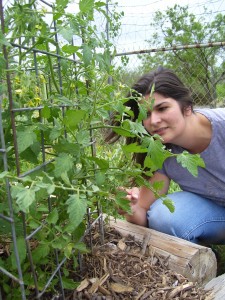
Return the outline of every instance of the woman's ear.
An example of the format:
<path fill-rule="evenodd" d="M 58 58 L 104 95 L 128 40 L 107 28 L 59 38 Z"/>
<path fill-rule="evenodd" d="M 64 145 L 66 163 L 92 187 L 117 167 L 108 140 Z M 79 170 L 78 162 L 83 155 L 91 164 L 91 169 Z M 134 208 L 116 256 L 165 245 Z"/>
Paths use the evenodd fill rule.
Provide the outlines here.
<path fill-rule="evenodd" d="M 193 111 L 191 106 L 187 106 L 189 107 L 184 107 L 184 111 L 183 111 L 185 116 L 189 116 L 192 115 Z"/>

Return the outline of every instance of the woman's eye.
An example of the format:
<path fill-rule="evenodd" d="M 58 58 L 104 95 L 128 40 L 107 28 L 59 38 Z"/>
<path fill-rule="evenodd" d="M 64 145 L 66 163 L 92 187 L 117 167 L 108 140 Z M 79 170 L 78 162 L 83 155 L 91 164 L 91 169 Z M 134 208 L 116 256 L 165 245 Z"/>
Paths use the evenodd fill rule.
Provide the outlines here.
<path fill-rule="evenodd" d="M 165 111 L 167 108 L 168 107 L 160 107 L 158 110 L 161 112 Z"/>

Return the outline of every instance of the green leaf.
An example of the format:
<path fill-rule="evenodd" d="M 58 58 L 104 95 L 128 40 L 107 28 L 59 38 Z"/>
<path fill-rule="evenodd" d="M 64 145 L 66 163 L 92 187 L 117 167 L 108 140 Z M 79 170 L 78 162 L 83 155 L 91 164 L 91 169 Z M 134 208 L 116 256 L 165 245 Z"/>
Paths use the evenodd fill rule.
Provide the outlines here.
<path fill-rule="evenodd" d="M 124 152 L 133 153 L 144 153 L 148 152 L 148 150 L 144 148 L 140 145 L 137 144 L 139 143 L 132 143 L 128 145 L 123 145 L 122 148 Z"/>
<path fill-rule="evenodd" d="M 68 234 L 69 233 L 73 233 L 73 235 L 76 241 L 79 241 L 83 236 L 85 232 L 86 228 L 85 222 L 81 222 L 74 230 L 74 226 L 70 223 L 67 224 L 62 228 L 63 232 Z"/>
<path fill-rule="evenodd" d="M 59 34 L 62 35 L 63 38 L 69 42 L 72 42 L 73 36 L 74 32 L 73 34 L 73 29 L 69 27 L 62 27 L 61 29 L 60 27 Z"/>
<path fill-rule="evenodd" d="M 39 182 L 38 183 L 37 181 L 36 186 L 42 188 L 40 189 L 45 189 L 47 191 L 48 195 L 50 195 L 54 192 L 55 188 L 55 185 L 51 183 Z"/>
<path fill-rule="evenodd" d="M 39 160 L 38 162 L 38 156 L 41 150 L 39 142 L 35 141 L 37 142 L 35 142 L 30 146 L 22 152 L 20 158 L 26 160 L 26 161 L 34 164 L 38 164 Z"/>
<path fill-rule="evenodd" d="M 87 130 L 79 130 L 81 131 L 77 132 L 76 137 L 77 142 L 81 145 L 84 146 L 89 146 L 90 144 L 90 132 Z"/>
<path fill-rule="evenodd" d="M 68 242 L 62 237 L 64 236 L 60 236 L 56 238 L 55 237 L 55 241 L 54 239 L 51 244 L 54 249 L 62 249 L 66 246 Z"/>
<path fill-rule="evenodd" d="M 146 146 L 148 147 L 148 156 L 149 154 L 153 163 L 154 161 L 155 169 L 161 169 L 164 161 L 165 161 L 165 159 L 171 156 L 173 155 L 169 152 L 169 151 L 165 149 L 165 147 L 161 142 L 160 140 L 156 139 L 153 137 L 147 137 L 143 139 L 143 144 L 142 142 L 143 147 Z"/>
<path fill-rule="evenodd" d="M 4 172 L 0 173 L 0 179 L 2 179 L 8 176 L 6 175 L 9 175 L 9 172 L 7 171 L 2 171 Z"/>
<path fill-rule="evenodd" d="M 46 219 L 49 224 L 56 224 L 59 218 L 58 211 L 55 207 L 49 214 L 47 218 L 48 219 Z"/>
<path fill-rule="evenodd" d="M 81 242 L 78 242 L 74 244 L 74 249 L 79 250 L 82 254 L 85 253 L 89 253 L 90 252 L 88 248 L 87 250 L 87 247 L 85 243 Z"/>
<path fill-rule="evenodd" d="M 132 133 L 128 130 L 126 130 L 122 128 L 116 127 L 118 128 L 114 127 L 113 130 L 113 131 L 119 135 L 126 137 L 135 137 L 135 134 Z"/>
<path fill-rule="evenodd" d="M 18 186 L 16 186 L 11 188 L 13 198 L 16 198 L 16 202 L 18 205 L 20 210 L 26 213 L 29 211 L 29 208 L 31 204 L 35 201 L 35 191 L 37 190 Z"/>
<path fill-rule="evenodd" d="M 36 192 L 35 197 L 37 202 L 40 203 L 40 201 L 48 199 L 48 195 L 49 196 L 46 190 L 42 188 L 40 188 L 39 191 Z M 36 211 L 36 208 L 35 209 Z"/>
<path fill-rule="evenodd" d="M 128 121 L 130 125 L 130 131 L 136 135 L 141 135 L 142 137 L 143 133 L 145 135 L 149 134 L 148 133 L 145 128 L 142 124 L 142 123 L 137 122 L 133 122 L 129 120 Z"/>
<path fill-rule="evenodd" d="M 95 181 L 98 186 L 100 186 L 104 184 L 106 179 L 105 173 L 103 172 L 97 171 L 95 174 Z"/>
<path fill-rule="evenodd" d="M 91 62 L 92 58 L 92 50 L 87 44 L 83 44 L 83 61 L 85 66 L 89 66 Z"/>
<path fill-rule="evenodd" d="M 63 127 L 62 129 L 62 127 L 56 119 L 57 118 L 54 118 L 55 124 L 55 126 L 51 129 L 49 137 L 51 141 L 53 141 L 60 137 L 62 134 Z"/>
<path fill-rule="evenodd" d="M 124 197 L 126 197 L 126 193 L 122 191 L 121 191 L 117 192 L 117 193 L 115 197 L 115 202 L 119 208 L 120 208 L 125 211 L 129 213 L 131 213 L 130 201 L 129 200 Z"/>
<path fill-rule="evenodd" d="M 99 187 L 93 184 L 92 183 L 91 187 L 93 191 L 94 193 L 95 191 L 95 193 L 99 191 Z"/>
<path fill-rule="evenodd" d="M 146 156 L 144 160 L 144 168 L 147 168 L 153 170 L 154 171 L 158 168 L 155 168 L 155 165 L 152 159 L 150 158 L 152 157 Z"/>
<path fill-rule="evenodd" d="M 69 259 L 72 253 L 73 247 L 73 243 L 68 243 L 64 249 L 63 248 L 65 256 Z"/>
<path fill-rule="evenodd" d="M 140 103 L 138 103 L 139 109 L 138 122 L 140 122 L 145 119 L 147 118 L 147 113 L 146 104 L 144 105 Z"/>
<path fill-rule="evenodd" d="M 55 168 L 54 172 L 56 176 L 57 177 L 61 177 L 61 173 L 62 174 L 69 171 L 73 168 L 74 164 L 73 159 L 70 155 L 64 153 L 60 153 L 58 158 L 57 156 L 56 160 L 55 158 Z"/>
<path fill-rule="evenodd" d="M 64 289 L 73 290 L 74 290 L 79 286 L 80 282 L 76 282 L 72 279 L 67 278 L 63 277 L 62 276 L 62 281 Z"/>
<path fill-rule="evenodd" d="M 62 174 L 61 172 L 61 177 L 63 181 L 66 185 L 71 186 L 71 183 L 69 178 L 67 172 L 63 172 Z"/>
<path fill-rule="evenodd" d="M 11 47 L 11 45 L 5 37 L 2 31 L 0 31 L 0 45 L 2 46 L 3 45 Z"/>
<path fill-rule="evenodd" d="M 41 112 L 42 117 L 48 119 L 51 115 L 51 111 L 49 107 L 48 106 L 44 106 L 44 107 Z"/>
<path fill-rule="evenodd" d="M 94 6 L 94 0 L 80 0 L 79 4 L 79 8 L 81 12 L 85 13 L 91 10 L 93 10 Z"/>
<path fill-rule="evenodd" d="M 87 207 L 87 203 L 86 198 L 82 197 L 81 195 L 75 194 L 70 196 L 66 203 L 68 205 L 67 212 L 69 214 L 69 218 L 70 222 L 74 227 L 75 229 L 83 220 L 84 216 L 86 212 Z"/>
<path fill-rule="evenodd" d="M 83 120 L 86 114 L 86 112 L 82 110 L 68 110 L 65 115 L 64 122 L 64 124 L 72 130 L 76 129 L 78 124 Z"/>
<path fill-rule="evenodd" d="M 50 252 L 50 248 L 48 244 L 44 243 L 43 244 L 39 244 L 32 252 L 32 256 L 34 260 L 35 263 L 39 262 L 42 259 L 48 256 L 49 252 Z"/>
<path fill-rule="evenodd" d="M 80 152 L 80 148 L 79 144 L 72 143 L 67 141 L 66 139 L 62 138 L 61 138 L 57 144 L 53 145 L 53 149 L 58 152 L 61 152 L 68 153 L 76 157 L 78 156 L 79 157 Z"/>
<path fill-rule="evenodd" d="M 105 7 L 106 5 L 106 3 L 101 1 L 97 1 L 96 3 L 95 1 L 95 7 L 99 8 L 100 7 Z"/>
<path fill-rule="evenodd" d="M 68 98 L 64 96 L 60 95 L 58 95 L 56 99 L 57 103 L 58 104 L 72 106 L 74 105 L 74 102 Z"/>
<path fill-rule="evenodd" d="M 62 47 L 62 51 L 68 54 L 72 54 L 77 52 L 80 48 L 81 47 L 70 45 L 65 45 Z"/>
<path fill-rule="evenodd" d="M 164 181 L 158 181 L 154 182 L 152 186 L 154 190 L 159 191 L 163 189 L 164 185 Z"/>
<path fill-rule="evenodd" d="M 163 200 L 163 204 L 168 208 L 171 213 L 173 213 L 175 210 L 174 202 L 170 199 L 168 198 L 164 199 Z"/>
<path fill-rule="evenodd" d="M 54 185 L 54 181 L 53 180 L 54 178 L 50 176 L 49 175 L 49 174 L 43 171 L 41 172 L 43 173 L 41 173 L 43 177 L 40 177 L 43 182 L 46 183 L 53 185 Z"/>
<path fill-rule="evenodd" d="M 67 6 L 69 2 L 69 0 L 56 0 L 57 7 L 59 7 L 63 9 L 65 9 Z"/>
<path fill-rule="evenodd" d="M 46 212 L 48 213 L 49 211 L 48 206 L 45 204 L 39 204 L 37 208 L 36 207 L 37 211 L 43 212 L 47 213 Z"/>
<path fill-rule="evenodd" d="M 2 74 L 2 72 L 6 67 L 6 62 L 3 56 L 0 55 L 0 74 Z M 0 94 L 2 94 L 4 90 L 4 86 L 2 84 L 0 87 L 1 87 Z"/>
<path fill-rule="evenodd" d="M 205 166 L 205 164 L 203 160 L 200 156 L 199 154 L 190 154 L 189 152 L 185 151 L 182 153 L 177 155 L 177 162 L 180 163 L 183 168 L 187 168 L 188 171 L 195 177 L 199 176 L 198 175 L 198 167 L 200 167 L 204 168 Z"/>
<path fill-rule="evenodd" d="M 26 246 L 25 242 L 24 237 L 18 237 L 16 243 L 17 243 L 17 247 L 20 261 L 20 264 L 23 264 L 24 260 L 25 262 L 26 254 Z M 12 267 L 13 269 L 17 269 L 18 267 L 16 261 L 15 250 L 13 246 L 13 251 L 11 257 Z"/>
<path fill-rule="evenodd" d="M 35 133 L 34 132 L 32 127 L 26 128 L 28 127 L 24 128 L 22 129 L 24 130 L 17 130 L 17 137 L 18 149 L 19 153 L 23 152 L 25 150 L 38 140 Z"/>
<path fill-rule="evenodd" d="M 88 158 L 90 161 L 94 161 L 99 167 L 101 169 L 108 169 L 109 167 L 109 162 L 106 160 L 101 158 L 95 157 L 89 157 Z"/>
<path fill-rule="evenodd" d="M 34 229 L 38 228 L 40 225 L 40 223 L 39 223 L 32 219 L 32 220 L 29 221 L 29 228 Z"/>

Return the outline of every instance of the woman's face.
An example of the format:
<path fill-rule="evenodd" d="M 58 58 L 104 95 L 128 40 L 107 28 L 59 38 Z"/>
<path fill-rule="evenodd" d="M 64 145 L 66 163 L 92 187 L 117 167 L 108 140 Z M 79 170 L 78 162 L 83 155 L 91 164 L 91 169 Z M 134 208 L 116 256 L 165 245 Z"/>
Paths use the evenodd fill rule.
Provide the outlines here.
<path fill-rule="evenodd" d="M 148 117 L 143 122 L 144 126 L 148 132 L 152 135 L 157 134 L 161 136 L 164 144 L 165 143 L 179 144 L 179 141 L 183 134 L 186 126 L 186 117 L 192 113 L 191 108 L 186 110 L 183 114 L 179 105 L 177 101 L 172 98 L 165 97 L 158 93 L 154 93 L 153 96 L 154 101 L 152 105 L 149 104 L 149 108 L 151 105 L 151 109 L 148 110 Z M 146 101 L 150 101 L 149 96 L 146 96 Z"/>

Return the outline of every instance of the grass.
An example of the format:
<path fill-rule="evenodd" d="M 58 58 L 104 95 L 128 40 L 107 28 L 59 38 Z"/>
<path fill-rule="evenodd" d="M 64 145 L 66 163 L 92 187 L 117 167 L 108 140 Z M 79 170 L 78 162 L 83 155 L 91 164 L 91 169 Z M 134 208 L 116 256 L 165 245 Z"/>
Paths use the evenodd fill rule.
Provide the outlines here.
<path fill-rule="evenodd" d="M 212 245 L 211 247 L 214 252 L 215 252 L 217 259 L 217 276 L 224 274 L 225 274 L 225 245 Z"/>

